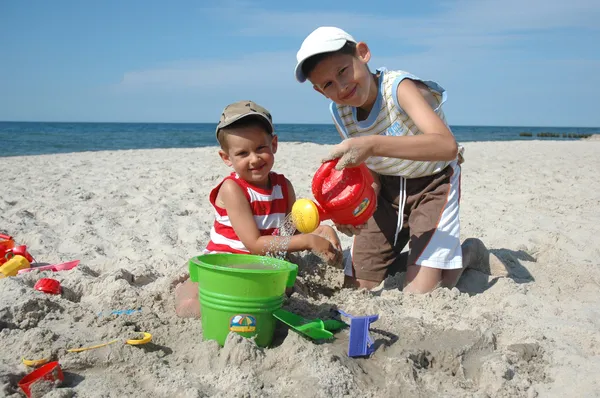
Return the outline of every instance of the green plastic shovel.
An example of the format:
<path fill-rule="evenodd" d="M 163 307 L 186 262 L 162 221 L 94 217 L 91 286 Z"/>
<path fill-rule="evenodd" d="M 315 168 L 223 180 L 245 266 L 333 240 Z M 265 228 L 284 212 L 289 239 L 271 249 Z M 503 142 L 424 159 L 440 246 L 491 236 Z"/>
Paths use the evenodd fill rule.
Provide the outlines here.
<path fill-rule="evenodd" d="M 333 332 L 334 332 L 348 326 L 347 324 L 341 321 L 333 319 L 323 321 L 322 319 L 307 320 L 300 316 L 285 310 L 279 309 L 273 312 L 273 316 L 296 331 L 312 339 L 317 340 L 329 339 L 333 338 Z"/>

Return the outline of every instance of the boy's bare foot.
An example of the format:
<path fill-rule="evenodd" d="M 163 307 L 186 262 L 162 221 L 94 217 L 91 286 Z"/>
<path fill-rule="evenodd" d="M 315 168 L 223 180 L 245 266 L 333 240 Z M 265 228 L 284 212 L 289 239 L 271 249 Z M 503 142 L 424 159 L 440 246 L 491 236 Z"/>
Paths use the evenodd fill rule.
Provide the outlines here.
<path fill-rule="evenodd" d="M 481 240 L 476 238 L 468 238 L 462 243 L 463 259 L 463 267 L 466 269 L 474 269 L 486 274 L 499 277 L 505 277 L 509 275 L 509 271 L 503 262 L 498 257 L 491 253 L 489 251 Z"/>
<path fill-rule="evenodd" d="M 198 293 L 198 284 L 187 280 L 175 288 L 175 305 L 176 313 L 179 317 L 188 318 L 199 318 L 201 314 Z"/>

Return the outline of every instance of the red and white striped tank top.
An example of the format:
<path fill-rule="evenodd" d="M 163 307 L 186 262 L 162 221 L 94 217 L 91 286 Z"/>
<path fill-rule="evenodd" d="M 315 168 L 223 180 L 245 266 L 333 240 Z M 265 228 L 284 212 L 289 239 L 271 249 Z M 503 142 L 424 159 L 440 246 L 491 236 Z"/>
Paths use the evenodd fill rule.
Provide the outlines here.
<path fill-rule="evenodd" d="M 261 236 L 272 235 L 283 223 L 288 210 L 288 193 L 286 179 L 282 174 L 270 172 L 271 189 L 264 189 L 254 186 L 239 177 L 234 171 L 210 192 L 210 201 L 215 209 L 215 220 L 210 235 L 210 240 L 204 252 L 250 253 L 248 249 L 244 246 L 231 225 L 226 209 L 217 206 L 216 199 L 222 184 L 228 179 L 235 181 L 243 190 L 252 210 L 256 224 L 260 232 Z"/>

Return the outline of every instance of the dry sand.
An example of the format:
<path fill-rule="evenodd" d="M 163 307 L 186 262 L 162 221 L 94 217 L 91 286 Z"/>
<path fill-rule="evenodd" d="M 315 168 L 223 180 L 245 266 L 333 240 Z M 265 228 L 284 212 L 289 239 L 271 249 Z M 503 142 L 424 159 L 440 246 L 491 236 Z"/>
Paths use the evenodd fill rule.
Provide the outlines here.
<path fill-rule="evenodd" d="M 173 301 L 173 288 L 187 275 L 186 260 L 202 251 L 208 239 L 213 214 L 208 201 L 208 192 L 229 170 L 221 163 L 214 148 L 175 150 L 146 150 L 0 158 L 3 185 L 0 194 L 0 231 L 13 235 L 19 244 L 26 244 L 38 262 L 53 263 L 81 259 L 78 269 L 54 273 L 30 273 L 0 280 L 0 396 L 22 396 L 16 384 L 29 370 L 20 360 L 49 357 L 60 360 L 66 379 L 62 387 L 51 390 L 45 397 L 208 397 L 385 397 L 389 396 L 452 397 L 588 397 L 600 395 L 600 190 L 598 186 L 600 142 L 534 142 L 467 143 L 462 187 L 462 237 L 478 236 L 510 267 L 510 278 L 491 278 L 474 270 L 466 271 L 457 288 L 414 297 L 398 290 L 403 275 L 390 278 L 374 292 L 341 289 L 342 271 L 322 266 L 303 266 L 296 291 L 284 307 L 307 317 L 330 317 L 336 307 L 356 315 L 380 314 L 372 332 L 377 349 L 371 358 L 351 359 L 346 354 L 348 331 L 339 332 L 335 341 L 317 345 L 279 326 L 272 349 L 259 349 L 251 341 L 232 334 L 223 349 L 212 341 L 202 341 L 201 320 L 176 318 Z M 328 146 L 282 143 L 275 167 L 293 181 L 298 197 L 310 197 L 310 180 Z M 119 343 L 80 353 L 67 353 L 65 349 L 134 337 L 139 330 L 153 333 L 153 343 L 137 347 Z M 47 295 L 31 288 L 42 275 L 58 278 L 64 289 L 62 296 Z M 142 309 L 130 315 L 105 315 L 108 310 Z M 345 249 L 351 240 L 342 236 Z"/>

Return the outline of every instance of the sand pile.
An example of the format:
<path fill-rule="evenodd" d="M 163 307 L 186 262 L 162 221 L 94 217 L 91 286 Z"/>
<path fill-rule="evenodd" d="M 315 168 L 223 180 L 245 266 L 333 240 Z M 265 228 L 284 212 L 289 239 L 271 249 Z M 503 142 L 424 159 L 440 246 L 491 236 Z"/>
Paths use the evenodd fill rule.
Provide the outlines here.
<path fill-rule="evenodd" d="M 380 315 L 371 332 L 377 347 L 371 358 L 347 357 L 348 330 L 340 331 L 333 342 L 317 344 L 279 326 L 273 347 L 264 349 L 236 335 L 230 335 L 223 349 L 212 341 L 203 341 L 200 320 L 176 318 L 173 303 L 173 288 L 187 276 L 186 261 L 203 250 L 213 220 L 207 194 L 229 170 L 220 163 L 215 149 L 123 151 L 12 158 L 0 158 L 5 184 L 0 196 L 0 232 L 9 233 L 41 262 L 54 263 L 77 259 L 82 263 L 72 271 L 31 273 L 0 280 L 0 396 L 22 396 L 16 384 L 29 370 L 20 359 L 58 358 L 66 377 L 61 388 L 46 389 L 44 397 L 164 397 L 243 396 L 247 397 L 336 396 L 369 397 L 392 396 L 513 397 L 600 395 L 600 310 L 600 246 L 598 242 L 600 191 L 595 187 L 600 163 L 596 142 L 544 142 L 466 143 L 466 162 L 463 166 L 462 237 L 478 236 L 509 266 L 510 277 L 495 279 L 473 270 L 467 271 L 457 289 L 436 291 L 419 297 L 400 292 L 403 274 L 390 277 L 374 292 L 341 289 L 342 271 L 317 264 L 314 256 L 304 257 L 295 292 L 283 307 L 307 318 L 331 318 L 338 308 L 355 315 Z M 298 197 L 310 197 L 310 180 L 328 146 L 282 143 L 275 166 L 294 183 Z M 60 280 L 64 293 L 57 297 L 33 290 L 33 286 L 42 275 Z M 152 333 L 153 341 L 141 347 L 123 343 L 142 332 Z M 119 342 L 93 350 L 70 354 L 67 349 L 114 341 Z M 128 314 L 110 315 L 114 310 L 136 310 Z M 347 249 L 351 241 L 342 235 L 343 246 Z"/>

